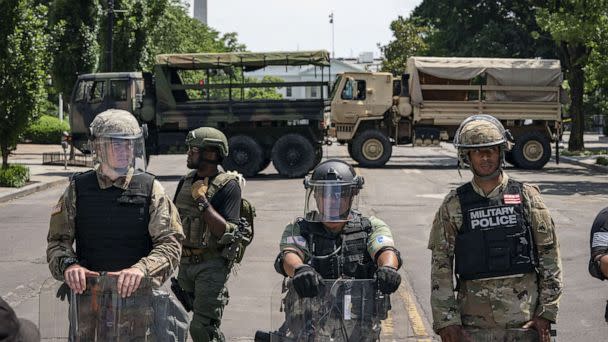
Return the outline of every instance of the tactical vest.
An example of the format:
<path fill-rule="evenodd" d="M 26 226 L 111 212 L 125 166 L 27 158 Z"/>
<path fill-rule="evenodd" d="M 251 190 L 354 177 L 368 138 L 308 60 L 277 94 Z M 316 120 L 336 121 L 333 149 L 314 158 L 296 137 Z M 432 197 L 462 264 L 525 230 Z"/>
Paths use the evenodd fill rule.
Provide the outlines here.
<path fill-rule="evenodd" d="M 350 220 L 339 234 L 335 234 L 330 232 L 323 227 L 322 223 L 310 222 L 301 219 L 296 222 L 300 228 L 301 235 L 306 239 L 312 255 L 324 257 L 322 258 L 311 258 L 310 265 L 320 273 L 323 278 L 330 279 L 336 279 L 342 276 L 352 277 L 359 279 L 372 279 L 377 268 L 367 250 L 367 245 L 372 229 L 371 221 L 357 213 L 354 218 Z M 332 254 L 340 247 L 342 247 L 338 253 Z"/>
<path fill-rule="evenodd" d="M 467 280 L 509 276 L 534 272 L 537 263 L 535 250 L 535 246 L 529 221 L 525 218 L 523 203 L 523 184 L 510 179 L 501 198 L 490 199 L 482 196 L 475 192 L 470 182 L 458 188 L 457 192 L 460 202 L 463 219 L 463 224 L 456 237 L 455 249 L 456 271 L 460 279 Z"/>
<path fill-rule="evenodd" d="M 217 253 L 219 256 L 219 251 L 223 246 L 219 245 L 215 236 L 213 236 L 207 226 L 197 205 L 191 194 L 192 188 L 192 182 L 196 174 L 196 170 L 192 170 L 184 179 L 180 184 L 179 188 L 174 200 L 176 206 L 180 215 L 184 232 L 186 237 L 183 243 L 184 247 L 201 249 L 205 248 L 211 253 Z M 235 175 L 223 172 L 219 172 L 211 181 L 207 192 L 207 196 L 210 202 L 212 197 L 230 181 L 238 179 Z"/>
<path fill-rule="evenodd" d="M 149 254 L 153 247 L 148 228 L 149 220 L 149 209 L 155 176 L 145 173 L 133 176 L 126 190 L 115 187 L 100 189 L 95 170 L 74 176 L 76 192 L 76 229 L 75 233 L 76 251 L 79 261 L 82 265 L 93 271 L 117 271 L 130 267 Z"/>

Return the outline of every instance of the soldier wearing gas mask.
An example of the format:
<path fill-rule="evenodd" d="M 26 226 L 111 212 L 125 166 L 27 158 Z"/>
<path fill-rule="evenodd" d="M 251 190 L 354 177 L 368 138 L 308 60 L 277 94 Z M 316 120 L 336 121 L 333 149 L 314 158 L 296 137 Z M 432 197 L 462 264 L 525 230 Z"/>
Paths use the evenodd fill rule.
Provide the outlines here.
<path fill-rule="evenodd" d="M 454 144 L 458 151 L 459 162 L 469 167 L 473 175 L 473 180 L 450 192 L 437 212 L 431 230 L 428 247 L 432 251 L 431 280 L 431 303 L 435 330 L 444 341 L 477 340 L 470 332 L 524 328 L 537 330 L 540 342 L 548 342 L 550 325 L 556 321 L 559 303 L 563 287 L 559 246 L 553 221 L 537 187 L 513 180 L 503 170 L 505 152 L 509 149 L 509 134 L 498 120 L 488 115 L 474 115 L 463 121 L 455 135 Z"/>

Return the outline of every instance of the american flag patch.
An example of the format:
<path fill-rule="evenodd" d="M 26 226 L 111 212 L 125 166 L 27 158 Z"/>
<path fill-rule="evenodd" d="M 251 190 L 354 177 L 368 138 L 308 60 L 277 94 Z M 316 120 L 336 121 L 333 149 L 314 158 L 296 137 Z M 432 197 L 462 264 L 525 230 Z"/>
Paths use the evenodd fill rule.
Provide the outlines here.
<path fill-rule="evenodd" d="M 504 194 L 504 203 L 507 204 L 521 204 L 521 199 L 519 194 Z"/>

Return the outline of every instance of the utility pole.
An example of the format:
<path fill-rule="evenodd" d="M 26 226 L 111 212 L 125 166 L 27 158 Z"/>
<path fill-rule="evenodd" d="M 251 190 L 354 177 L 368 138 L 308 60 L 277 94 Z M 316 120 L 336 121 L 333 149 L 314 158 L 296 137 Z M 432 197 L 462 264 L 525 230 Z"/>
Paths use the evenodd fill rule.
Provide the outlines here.
<path fill-rule="evenodd" d="M 334 24 L 334 14 L 332 11 L 329 16 L 329 23 L 331 24 L 332 30 L 332 58 L 335 59 L 335 43 Z"/>
<path fill-rule="evenodd" d="M 114 0 L 108 0 L 108 29 L 107 46 L 106 71 L 111 73 L 113 64 L 113 38 L 114 16 L 115 16 L 114 9 Z"/>

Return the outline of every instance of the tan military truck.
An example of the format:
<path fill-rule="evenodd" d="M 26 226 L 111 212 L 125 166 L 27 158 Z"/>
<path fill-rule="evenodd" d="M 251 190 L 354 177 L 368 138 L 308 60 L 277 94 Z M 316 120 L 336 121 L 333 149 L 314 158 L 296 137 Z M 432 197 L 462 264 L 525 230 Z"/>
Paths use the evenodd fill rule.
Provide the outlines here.
<path fill-rule="evenodd" d="M 561 133 L 562 102 L 565 98 L 561 89 L 562 77 L 560 62 L 556 60 L 527 59 L 466 58 L 410 57 L 407 63 L 407 73 L 400 77 L 395 77 L 389 73 L 378 72 L 344 73 L 338 76 L 332 89 L 330 110 L 326 108 L 325 117 L 328 134 L 341 143 L 347 143 L 350 156 L 362 166 L 377 167 L 384 165 L 391 157 L 393 145 L 410 144 L 417 146 L 439 145 L 439 141 L 451 141 L 460 122 L 472 114 L 489 114 L 498 118 L 513 135 L 515 144 L 506 157 L 508 162 L 525 169 L 540 169 L 549 161 L 551 154 L 551 142 L 558 140 Z"/>

